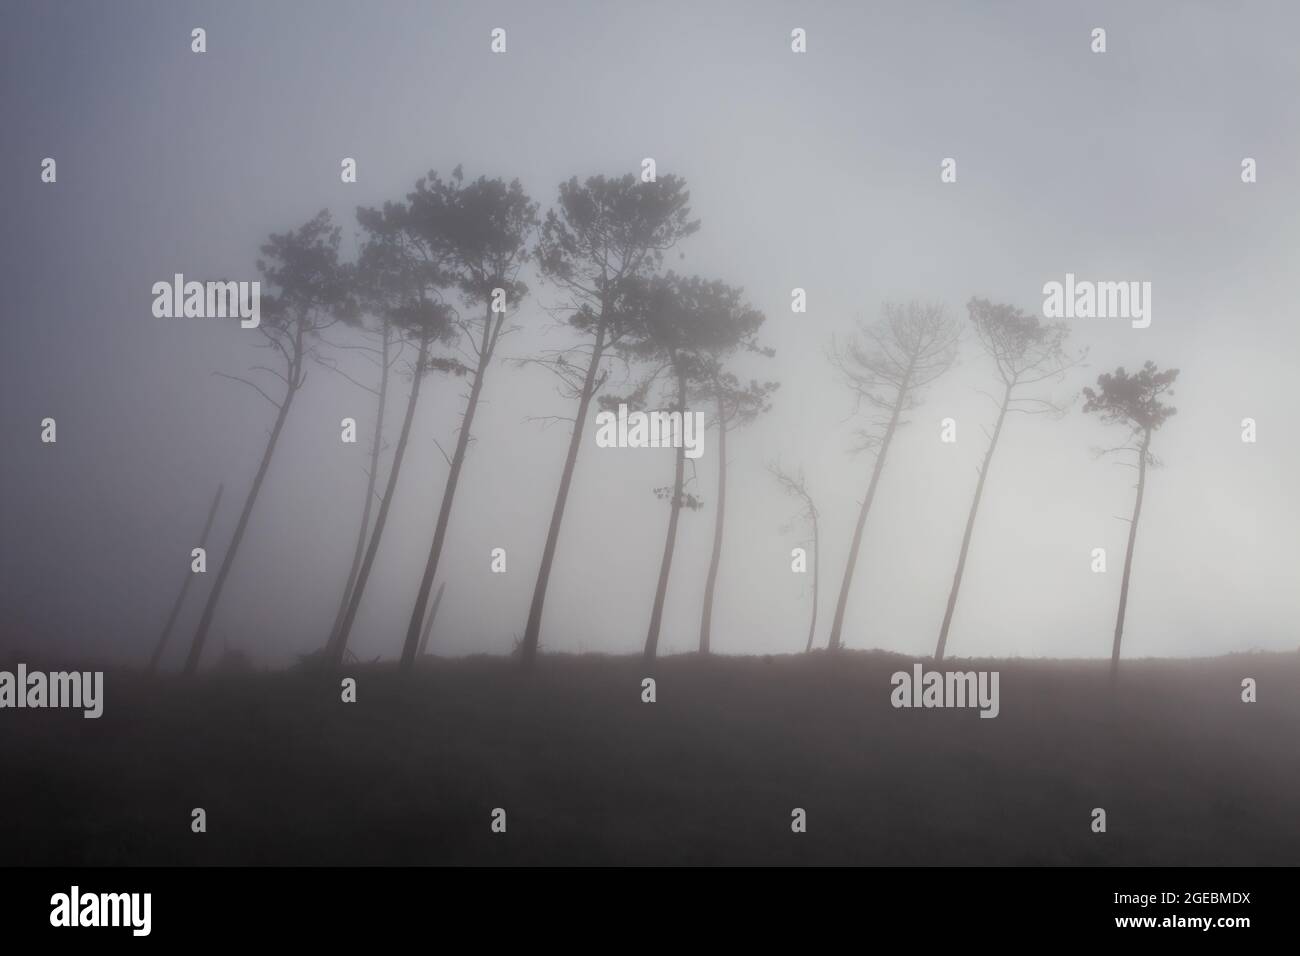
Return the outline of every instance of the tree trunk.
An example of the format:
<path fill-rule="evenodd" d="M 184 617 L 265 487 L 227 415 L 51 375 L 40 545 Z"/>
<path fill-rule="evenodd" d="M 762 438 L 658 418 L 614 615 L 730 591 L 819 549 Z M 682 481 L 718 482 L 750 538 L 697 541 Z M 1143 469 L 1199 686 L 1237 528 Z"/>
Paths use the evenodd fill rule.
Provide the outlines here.
<path fill-rule="evenodd" d="M 842 644 L 841 635 L 846 608 L 866 519 L 870 510 L 890 445 L 898 424 L 907 390 L 907 378 L 899 388 L 893 411 L 880 445 L 866 495 L 861 506 L 852 541 L 828 643 L 828 650 L 837 651 Z"/>
<path fill-rule="evenodd" d="M 186 676 L 196 672 L 224 585 L 236 557 L 291 406 L 300 384 L 297 368 L 291 367 L 288 380 L 291 384 L 287 388 L 260 463 L 242 510 L 233 536 L 224 557 L 198 624 L 184 669 Z"/>
<path fill-rule="evenodd" d="M 1152 432 L 1148 428 L 1144 433 L 1140 451 L 1139 474 L 1135 504 L 1130 526 L 1113 644 L 1110 675 L 1113 682 L 1117 678 L 1122 637 L 1138 523 L 1143 500 L 1148 452 Z"/>
<path fill-rule="evenodd" d="M 966 523 L 953 582 L 948 599 L 935 653 L 935 661 L 943 661 L 950 627 L 954 613 L 977 513 L 991 461 L 996 448 L 1009 406 L 1012 388 L 1009 384 L 1006 389 L 994 430 L 980 469 L 976 488 Z"/>
<path fill-rule="evenodd" d="M 360 528 L 349 573 L 332 628 L 330 642 L 332 646 L 346 611 L 364 555 L 370 527 L 370 521 L 380 456 L 389 372 L 390 325 L 386 320 L 383 325 L 383 333 L 381 359 L 382 365 L 375 429 L 370 458 L 370 468 Z"/>
<path fill-rule="evenodd" d="M 675 475 L 669 520 L 658 582 L 648 631 L 644 649 L 644 659 L 648 662 L 655 659 L 674 550 L 677 527 L 682 504 L 682 494 L 684 483 L 685 444 L 684 439 L 686 392 L 685 375 L 678 373 L 678 396 L 677 407 L 682 434 L 678 435 L 675 459 Z"/>
<path fill-rule="evenodd" d="M 570 442 L 563 469 L 531 604 L 523 640 L 520 649 L 521 661 L 525 667 L 533 666 L 540 644 L 540 629 L 545 599 L 558 541 L 558 537 L 584 432 L 586 419 L 596 388 L 596 382 L 605 342 L 606 320 L 607 310 L 602 310 L 602 316 L 597 326 L 592 355 L 585 376 Z"/>
<path fill-rule="evenodd" d="M 148 669 L 150 673 L 156 672 L 194 576 L 194 572 L 190 570 L 185 575 L 181 589 L 172 607 L 149 663 Z M 204 548 L 216 514 L 223 491 L 224 485 L 219 483 L 196 546 L 200 548 Z"/>
<path fill-rule="evenodd" d="M 477 368 L 466 408 L 462 418 L 456 448 L 453 455 L 438 516 L 433 539 L 404 642 L 401 658 L 401 669 L 409 669 L 415 661 L 428 604 L 428 600 L 447 532 L 452 505 L 471 436 L 471 428 L 496 340 L 496 334 L 504 320 L 503 314 L 495 318 L 489 300 Z"/>
<path fill-rule="evenodd" d="M 813 596 L 811 617 L 805 653 L 811 651 L 814 639 L 818 608 L 819 594 L 820 552 L 818 520 L 816 512 L 809 502 L 812 515 L 814 552 L 813 589 Z"/>
<path fill-rule="evenodd" d="M 331 642 L 327 657 L 330 664 L 337 667 L 342 664 L 350 634 L 375 560 L 391 506 L 417 406 L 429 347 L 428 337 L 422 337 L 416 361 L 414 376 L 402 424 L 386 484 L 364 558 L 350 596 L 346 612 Z"/>
<path fill-rule="evenodd" d="M 702 616 L 699 649 L 700 654 L 710 654 L 710 643 L 711 621 L 716 583 L 721 557 L 725 512 L 726 478 L 726 445 L 725 441 L 728 427 L 723 399 L 719 394 L 718 401 L 718 455 L 719 459 L 718 474 L 717 507 L 711 559 L 707 577 Z"/>
<path fill-rule="evenodd" d="M 445 588 L 445 581 L 440 585 L 431 607 L 423 631 L 419 647 L 418 657 L 424 657 L 435 620 Z"/>

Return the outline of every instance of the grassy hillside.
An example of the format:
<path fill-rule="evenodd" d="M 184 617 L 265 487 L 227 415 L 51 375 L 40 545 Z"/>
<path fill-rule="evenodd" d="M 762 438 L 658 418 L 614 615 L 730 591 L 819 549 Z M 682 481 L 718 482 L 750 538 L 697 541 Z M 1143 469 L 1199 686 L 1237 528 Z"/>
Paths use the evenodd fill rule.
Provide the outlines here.
<path fill-rule="evenodd" d="M 357 666 L 358 702 L 341 703 L 338 677 L 300 673 L 208 675 L 197 681 L 114 672 L 106 675 L 104 717 L 85 721 L 78 712 L 0 711 L 0 864 L 331 864 L 335 863 L 458 864 L 1298 864 L 1300 859 L 1300 655 L 1257 654 L 1203 661 L 1127 661 L 1113 701 L 1103 662 L 963 661 L 957 667 L 1000 670 L 1001 715 L 980 720 L 975 710 L 895 710 L 889 703 L 891 672 L 910 668 L 911 660 L 877 652 L 771 658 L 669 658 L 656 664 L 657 703 L 641 703 L 642 662 L 633 658 L 549 657 L 529 676 L 500 658 L 429 662 L 407 681 L 386 665 Z M 1107 809 L 1108 833 L 1094 835 L 1088 826 L 1094 806 Z M 1240 702 L 1241 678 L 1257 678 L 1259 703 Z M 193 807 L 207 809 L 208 833 L 189 830 Z M 791 809 L 807 810 L 808 833 L 791 833 Z M 507 810 L 507 833 L 490 833 L 491 810 Z"/>

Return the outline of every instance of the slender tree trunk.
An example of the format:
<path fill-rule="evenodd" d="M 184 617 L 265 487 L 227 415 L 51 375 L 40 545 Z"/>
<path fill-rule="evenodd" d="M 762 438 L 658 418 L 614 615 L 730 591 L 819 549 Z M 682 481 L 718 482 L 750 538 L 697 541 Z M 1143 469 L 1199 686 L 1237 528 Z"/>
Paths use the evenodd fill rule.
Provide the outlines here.
<path fill-rule="evenodd" d="M 190 570 L 185 574 L 181 589 L 172 607 L 149 663 L 148 669 L 150 673 L 156 672 L 194 576 L 194 572 Z M 219 483 L 196 546 L 200 548 L 204 548 L 216 514 L 223 491 L 224 485 Z"/>
<path fill-rule="evenodd" d="M 494 319 L 490 300 L 487 305 L 483 337 L 479 352 L 479 359 L 467 405 L 461 423 L 456 448 L 452 458 L 431 546 L 404 642 L 401 658 L 401 669 L 409 669 L 414 663 L 419 646 L 420 634 L 424 622 L 430 592 L 444 544 L 453 502 L 471 436 L 471 429 L 498 332 L 505 316 L 499 315 Z"/>
<path fill-rule="evenodd" d="M 440 586 L 434 599 L 425 623 L 419 647 L 419 658 L 425 656 L 428 643 L 439 608 L 445 588 L 445 581 Z"/>
<path fill-rule="evenodd" d="M 710 654 L 710 643 L 711 621 L 715 591 L 722 549 L 725 509 L 726 483 L 726 437 L 728 426 L 725 414 L 725 406 L 720 394 L 718 400 L 718 455 L 719 459 L 717 505 L 711 560 L 707 577 L 702 616 L 699 649 L 702 654 Z"/>
<path fill-rule="evenodd" d="M 852 541 L 834 617 L 827 650 L 836 651 L 842 644 L 841 635 L 848 597 L 851 587 L 866 520 L 871 507 L 891 442 L 897 428 L 908 386 L 907 377 L 899 388 L 891 417 L 881 441 L 866 494 L 861 506 Z"/>
<path fill-rule="evenodd" d="M 1143 500 L 1148 452 L 1152 432 L 1148 428 L 1144 433 L 1140 451 L 1139 473 L 1135 505 L 1130 526 L 1115 629 L 1110 672 L 1112 681 L 1117 679 L 1123 630 L 1137 530 Z"/>
<path fill-rule="evenodd" d="M 685 459 L 684 425 L 686 388 L 684 375 L 679 373 L 677 410 L 683 434 L 678 436 L 675 460 L 675 475 L 669 520 L 658 582 L 644 650 L 644 659 L 651 662 L 655 659 L 675 545 L 676 532 L 682 505 Z"/>
<path fill-rule="evenodd" d="M 602 316 L 597 326 L 592 354 L 584 379 L 570 442 L 564 465 L 547 536 L 524 635 L 520 649 L 521 661 L 525 667 L 533 666 L 540 644 L 540 630 L 544 604 L 564 513 L 584 433 L 586 419 L 596 390 L 596 383 L 605 343 L 606 321 L 607 310 L 602 310 Z"/>
<path fill-rule="evenodd" d="M 227 578 L 233 565 L 290 409 L 301 382 L 299 375 L 301 368 L 301 330 L 295 341 L 295 361 L 290 365 L 287 387 L 260 463 L 242 510 L 232 539 L 227 549 L 199 621 L 184 669 L 186 676 L 195 673 Z"/>
<path fill-rule="evenodd" d="M 383 325 L 381 358 L 382 367 L 374 435 L 370 457 L 370 467 L 361 524 L 348 577 L 332 627 L 330 641 L 332 645 L 345 614 L 363 559 L 370 527 L 370 518 L 375 492 L 383 432 L 384 417 L 388 387 L 389 369 L 390 325 L 386 320 Z"/>
<path fill-rule="evenodd" d="M 414 376 L 402 424 L 386 484 L 366 551 L 343 618 L 331 642 L 327 657 L 330 664 L 336 667 L 342 664 L 350 634 L 371 573 L 391 506 L 416 410 L 422 381 L 424 377 L 429 344 L 427 335 L 421 341 L 416 361 Z"/>
<path fill-rule="evenodd" d="M 1012 386 L 1007 385 L 994 430 L 980 469 L 976 488 L 965 527 L 954 577 L 947 603 L 935 653 L 935 661 L 943 661 L 951 622 L 953 617 L 976 518 L 989 468 L 1003 427 L 1011 398 Z"/>
<path fill-rule="evenodd" d="M 810 510 L 812 514 L 814 553 L 813 590 L 812 610 L 805 653 L 811 651 L 814 639 L 818 608 L 819 596 L 820 550 L 818 520 L 816 512 L 810 505 Z"/>

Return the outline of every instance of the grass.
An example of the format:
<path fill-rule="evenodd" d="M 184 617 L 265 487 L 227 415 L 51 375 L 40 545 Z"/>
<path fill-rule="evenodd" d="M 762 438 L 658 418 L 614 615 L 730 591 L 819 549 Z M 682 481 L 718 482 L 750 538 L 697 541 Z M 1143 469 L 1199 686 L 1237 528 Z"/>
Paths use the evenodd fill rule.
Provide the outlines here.
<path fill-rule="evenodd" d="M 385 664 L 356 665 L 357 703 L 341 703 L 338 676 L 300 672 L 210 674 L 194 681 L 122 671 L 105 674 L 105 716 L 85 721 L 77 711 L 0 711 L 0 864 L 711 864 L 1292 865 L 1300 863 L 1300 655 L 1256 654 L 1190 661 L 1127 660 L 1112 695 L 1105 662 L 961 661 L 955 667 L 1000 670 L 1001 715 L 988 721 L 972 710 L 895 710 L 889 705 L 890 675 L 912 661 L 875 651 L 781 657 L 672 657 L 656 663 L 657 703 L 641 703 L 641 660 L 597 655 L 546 657 L 532 675 L 501 659 L 430 660 L 406 678 Z M 1258 680 L 1259 703 L 1240 702 L 1242 677 Z M 507 833 L 492 834 L 489 814 L 498 806 L 507 812 Z M 191 809 L 207 810 L 207 833 L 191 833 Z M 791 810 L 807 810 L 807 833 L 791 833 Z M 1108 832 L 1090 830 L 1092 808 L 1107 810 Z"/>

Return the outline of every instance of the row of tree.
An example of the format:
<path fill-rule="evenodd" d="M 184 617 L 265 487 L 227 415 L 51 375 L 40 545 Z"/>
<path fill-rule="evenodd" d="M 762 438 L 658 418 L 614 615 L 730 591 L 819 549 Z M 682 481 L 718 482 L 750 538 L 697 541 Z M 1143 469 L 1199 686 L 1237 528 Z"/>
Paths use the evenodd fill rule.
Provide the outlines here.
<path fill-rule="evenodd" d="M 689 407 L 704 407 L 718 436 L 718 479 L 713 539 L 700 625 L 699 650 L 709 652 L 715 588 L 722 554 L 727 480 L 726 435 L 766 412 L 778 383 L 741 378 L 736 359 L 773 354 L 758 341 L 764 318 L 733 285 L 663 269 L 665 253 L 698 230 L 685 183 L 673 175 L 648 183 L 632 175 L 567 180 L 544 217 L 517 180 L 466 179 L 458 166 L 447 180 L 431 172 L 402 200 L 356 211 L 362 238 L 354 261 L 340 256 L 340 230 L 326 210 L 292 232 L 270 235 L 257 263 L 263 282 L 261 334 L 272 359 L 243 376 L 227 376 L 252 388 L 277 410 L 271 432 L 191 642 L 185 671 L 197 670 L 216 611 L 291 409 L 313 364 L 330 369 L 374 395 L 374 429 L 358 532 L 336 614 L 320 656 L 327 665 L 341 665 L 381 546 L 425 377 L 442 373 L 465 381 L 464 402 L 438 508 L 431 516 L 430 546 L 401 647 L 400 664 L 408 669 L 423 652 L 438 602 L 429 606 L 478 409 L 503 336 L 510 333 L 529 288 L 521 277 L 530 269 L 562 297 L 553 313 L 569 328 L 569 345 L 521 361 L 551 370 L 572 407 L 572 428 L 519 653 L 531 665 L 539 651 L 545 601 L 570 491 L 592 406 L 632 405 L 669 409 L 684 418 Z M 861 321 L 854 337 L 831 346 L 830 359 L 854 392 L 862 419 L 859 447 L 875 455 L 852 539 L 827 646 L 841 648 L 844 617 L 867 520 L 894 437 L 930 385 L 953 365 L 962 331 L 940 305 L 886 304 L 879 322 Z M 977 341 L 993 361 L 1002 389 L 965 529 L 935 656 L 943 657 L 984 486 L 1008 415 L 1062 412 L 1062 406 L 1025 390 L 1061 376 L 1083 358 L 1067 347 L 1068 328 L 977 298 L 967 306 Z M 1117 659 L 1152 432 L 1174 411 L 1159 401 L 1178 373 L 1147 366 L 1133 376 L 1120 369 L 1085 391 L 1085 410 L 1127 425 L 1134 440 L 1120 447 L 1138 453 L 1139 480 L 1113 645 Z M 701 505 L 686 489 L 685 442 L 677 442 L 672 483 L 655 491 L 670 504 L 663 554 L 644 647 L 647 660 L 656 656 L 681 510 Z M 799 498 L 814 535 L 813 608 L 806 647 L 814 645 L 820 557 L 819 515 L 803 475 L 771 467 L 782 488 Z M 390 380 L 405 358 L 411 381 L 382 491 L 378 489 Z M 628 371 L 629 392 L 616 396 L 605 391 L 616 363 Z M 152 658 L 157 667 L 185 594 L 183 589 Z M 365 358 L 373 375 L 369 381 L 354 376 L 342 356 Z M 336 326 L 362 334 L 333 340 Z M 214 501 L 203 532 L 205 540 L 218 504 Z"/>

